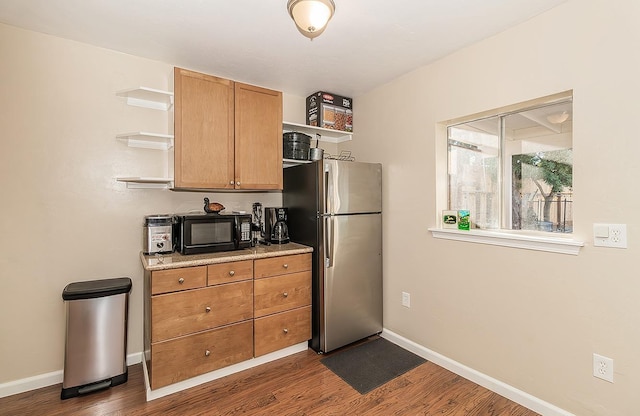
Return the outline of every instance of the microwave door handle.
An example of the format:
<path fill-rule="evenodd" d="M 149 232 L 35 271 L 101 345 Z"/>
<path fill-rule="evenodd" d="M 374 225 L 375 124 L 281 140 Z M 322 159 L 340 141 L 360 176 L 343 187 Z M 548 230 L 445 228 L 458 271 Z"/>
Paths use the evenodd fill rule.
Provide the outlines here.
<path fill-rule="evenodd" d="M 234 233 L 233 233 L 235 237 L 233 243 L 236 249 L 239 248 L 239 244 L 241 240 L 241 234 L 240 219 L 236 216 L 233 223 L 234 225 Z"/>
<path fill-rule="evenodd" d="M 242 240 L 242 222 L 238 216 L 233 217 L 233 232 L 234 238 L 232 242 L 234 246 L 236 249 L 240 248 L 240 243 Z"/>

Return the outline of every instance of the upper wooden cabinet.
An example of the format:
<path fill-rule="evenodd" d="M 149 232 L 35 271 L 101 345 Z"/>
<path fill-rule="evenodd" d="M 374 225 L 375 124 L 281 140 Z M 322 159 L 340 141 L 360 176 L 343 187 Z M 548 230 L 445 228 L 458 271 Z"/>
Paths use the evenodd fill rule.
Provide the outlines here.
<path fill-rule="evenodd" d="M 282 190 L 283 186 L 282 156 L 283 152 L 282 127 L 282 92 L 275 91 L 240 83 L 235 83 L 235 167 L 236 189 Z"/>
<path fill-rule="evenodd" d="M 174 74 L 174 179 L 176 188 L 205 188 L 234 189 L 234 83 L 228 80 L 181 69 L 175 67 Z"/>
<path fill-rule="evenodd" d="M 175 188 L 278 190 L 282 189 L 282 93 L 229 80 L 182 69 L 174 68 L 174 123 L 175 145 L 174 164 Z"/>

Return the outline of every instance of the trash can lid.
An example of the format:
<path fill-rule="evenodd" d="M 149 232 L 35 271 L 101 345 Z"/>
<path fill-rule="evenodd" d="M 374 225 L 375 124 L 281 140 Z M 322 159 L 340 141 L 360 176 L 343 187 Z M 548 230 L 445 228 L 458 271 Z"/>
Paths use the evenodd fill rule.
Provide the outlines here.
<path fill-rule="evenodd" d="M 62 295 L 63 300 L 74 300 L 87 299 L 110 296 L 120 294 L 129 293 L 132 286 L 132 282 L 130 278 L 126 277 L 118 278 L 69 283 L 64 289 Z"/>

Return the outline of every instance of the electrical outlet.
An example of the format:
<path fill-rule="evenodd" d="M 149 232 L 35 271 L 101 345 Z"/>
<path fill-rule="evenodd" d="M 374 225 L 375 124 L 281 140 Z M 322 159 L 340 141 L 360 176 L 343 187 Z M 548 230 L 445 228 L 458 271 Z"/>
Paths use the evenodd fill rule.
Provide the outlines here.
<path fill-rule="evenodd" d="M 406 292 L 402 292 L 402 306 L 409 308 L 410 308 L 410 294 Z"/>
<path fill-rule="evenodd" d="M 619 248 L 627 248 L 627 231 L 626 224 L 594 224 L 593 228 L 594 232 L 594 246 Z"/>
<path fill-rule="evenodd" d="M 593 353 L 593 376 L 613 383 L 613 359 Z"/>

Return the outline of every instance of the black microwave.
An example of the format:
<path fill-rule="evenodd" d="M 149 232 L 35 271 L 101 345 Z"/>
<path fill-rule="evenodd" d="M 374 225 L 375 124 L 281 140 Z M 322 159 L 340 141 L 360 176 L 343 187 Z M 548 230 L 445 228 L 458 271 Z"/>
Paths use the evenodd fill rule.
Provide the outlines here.
<path fill-rule="evenodd" d="M 251 247 L 251 222 L 252 218 L 250 214 L 179 214 L 174 216 L 174 240 L 176 251 L 186 255 L 236 250 Z"/>

